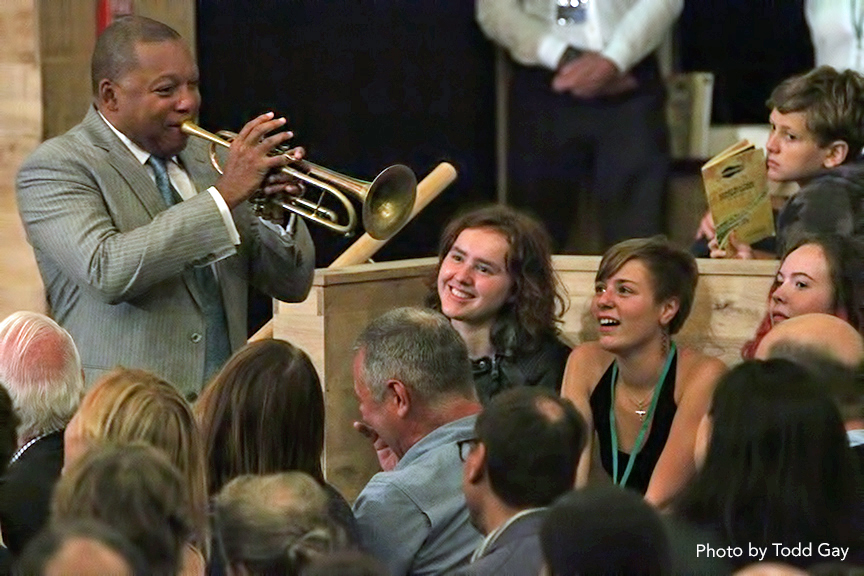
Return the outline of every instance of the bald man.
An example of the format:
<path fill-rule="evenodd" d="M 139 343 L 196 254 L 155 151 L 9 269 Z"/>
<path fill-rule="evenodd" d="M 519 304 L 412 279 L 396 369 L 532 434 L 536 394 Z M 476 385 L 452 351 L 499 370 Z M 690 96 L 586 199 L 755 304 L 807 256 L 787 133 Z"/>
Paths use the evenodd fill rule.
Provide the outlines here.
<path fill-rule="evenodd" d="M 773 327 L 759 344 L 755 356 L 759 360 L 771 358 L 784 358 L 802 365 L 818 377 L 836 403 L 844 422 L 850 447 L 855 454 L 859 472 L 858 490 L 860 501 L 864 501 L 864 398 L 862 387 L 864 371 L 864 338 L 846 321 L 828 314 L 806 314 L 785 320 Z M 858 518 L 864 518 L 864 509 L 860 509 Z"/>
<path fill-rule="evenodd" d="M 813 313 L 794 317 L 783 321 L 772 328 L 759 344 L 755 356 L 759 361 L 771 358 L 784 358 L 803 365 L 819 375 L 827 385 L 842 414 L 851 446 L 857 450 L 864 463 L 864 405 L 862 401 L 861 376 L 864 371 L 864 338 L 847 322 L 835 316 Z"/>
<path fill-rule="evenodd" d="M 785 357 L 793 361 L 797 359 L 784 353 L 782 349 L 790 346 L 807 349 L 811 353 L 819 354 L 852 369 L 858 369 L 864 361 L 864 338 L 847 322 L 835 316 L 827 314 L 812 313 L 793 317 L 783 321 L 772 328 L 761 341 L 756 351 L 755 357 L 761 360 L 777 357 Z"/>

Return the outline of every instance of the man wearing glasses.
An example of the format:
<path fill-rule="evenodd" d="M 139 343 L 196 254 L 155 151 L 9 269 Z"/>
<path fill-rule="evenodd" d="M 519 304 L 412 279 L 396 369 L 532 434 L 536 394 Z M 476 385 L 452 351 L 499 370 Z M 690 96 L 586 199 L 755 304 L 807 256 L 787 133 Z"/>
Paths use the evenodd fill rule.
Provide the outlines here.
<path fill-rule="evenodd" d="M 539 537 L 540 528 L 547 506 L 574 487 L 577 466 L 587 435 L 586 423 L 572 404 L 548 389 L 520 387 L 508 390 L 494 397 L 477 418 L 474 438 L 460 442 L 460 456 L 464 462 L 463 489 L 472 522 L 486 537 L 474 553 L 471 564 L 454 573 L 454 576 L 534 576 L 540 572 L 543 560 Z"/>
<path fill-rule="evenodd" d="M 358 497 L 353 508 L 358 524 L 362 546 L 384 563 L 392 575 L 423 575 L 444 574 L 466 563 L 483 538 L 471 524 L 462 491 L 462 468 L 459 444 L 474 437 L 474 426 L 481 408 L 475 392 L 470 363 L 464 342 L 445 317 L 437 312 L 415 308 L 400 308 L 387 313 L 372 322 L 357 339 L 353 365 L 354 385 L 362 419 L 354 426 L 373 441 L 383 470 L 372 478 Z"/>

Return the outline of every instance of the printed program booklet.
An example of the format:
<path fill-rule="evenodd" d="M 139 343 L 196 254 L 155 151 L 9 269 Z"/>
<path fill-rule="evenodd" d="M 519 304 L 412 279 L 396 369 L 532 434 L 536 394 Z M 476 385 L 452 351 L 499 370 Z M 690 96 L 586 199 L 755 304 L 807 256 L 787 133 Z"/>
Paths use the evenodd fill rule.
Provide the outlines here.
<path fill-rule="evenodd" d="M 767 170 L 763 151 L 744 139 L 724 150 L 704 164 L 701 171 L 709 208 L 714 221 L 718 243 L 723 249 L 727 246 L 729 235 L 734 231 L 738 240 L 747 244 L 752 244 L 757 241 L 775 234 L 773 214 L 768 189 Z"/>

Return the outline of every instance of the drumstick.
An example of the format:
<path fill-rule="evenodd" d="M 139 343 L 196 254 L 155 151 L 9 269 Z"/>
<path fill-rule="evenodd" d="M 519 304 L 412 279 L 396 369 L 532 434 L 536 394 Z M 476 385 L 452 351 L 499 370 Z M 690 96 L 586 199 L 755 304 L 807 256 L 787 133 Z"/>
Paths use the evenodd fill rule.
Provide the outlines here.
<path fill-rule="evenodd" d="M 452 165 L 446 162 L 442 162 L 434 169 L 418 184 L 416 201 L 410 216 L 409 221 L 421 211 L 451 183 L 456 179 L 456 170 Z M 328 269 L 332 269 L 364 263 L 390 240 L 376 240 L 366 233 L 361 237 L 332 262 Z"/>
<path fill-rule="evenodd" d="M 445 188 L 455 180 L 457 173 L 451 163 L 443 162 L 437 166 L 418 184 L 415 204 L 408 221 L 413 218 L 438 196 Z M 382 247 L 387 243 L 389 239 L 379 240 L 373 238 L 367 233 L 366 232 L 329 265 L 326 269 L 332 269 L 361 264 L 367 261 Z M 250 342 L 273 337 L 273 320 L 271 319 L 262 328 L 249 338 Z"/>

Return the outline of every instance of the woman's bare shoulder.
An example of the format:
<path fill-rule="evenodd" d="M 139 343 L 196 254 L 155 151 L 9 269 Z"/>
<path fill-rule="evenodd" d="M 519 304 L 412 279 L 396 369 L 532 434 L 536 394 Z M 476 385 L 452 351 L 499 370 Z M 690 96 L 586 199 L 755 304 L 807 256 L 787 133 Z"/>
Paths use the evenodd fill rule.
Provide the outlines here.
<path fill-rule="evenodd" d="M 614 359 L 612 354 L 604 350 L 595 342 L 586 342 L 575 347 L 570 354 L 567 364 L 564 380 L 564 395 L 580 393 L 585 396 L 589 395 Z"/>
<path fill-rule="evenodd" d="M 718 358 L 704 354 L 696 350 L 685 348 L 681 348 L 679 353 L 678 370 L 678 382 L 683 391 L 690 390 L 694 391 L 698 390 L 704 393 L 711 393 L 719 379 L 728 369 L 725 363 Z"/>

